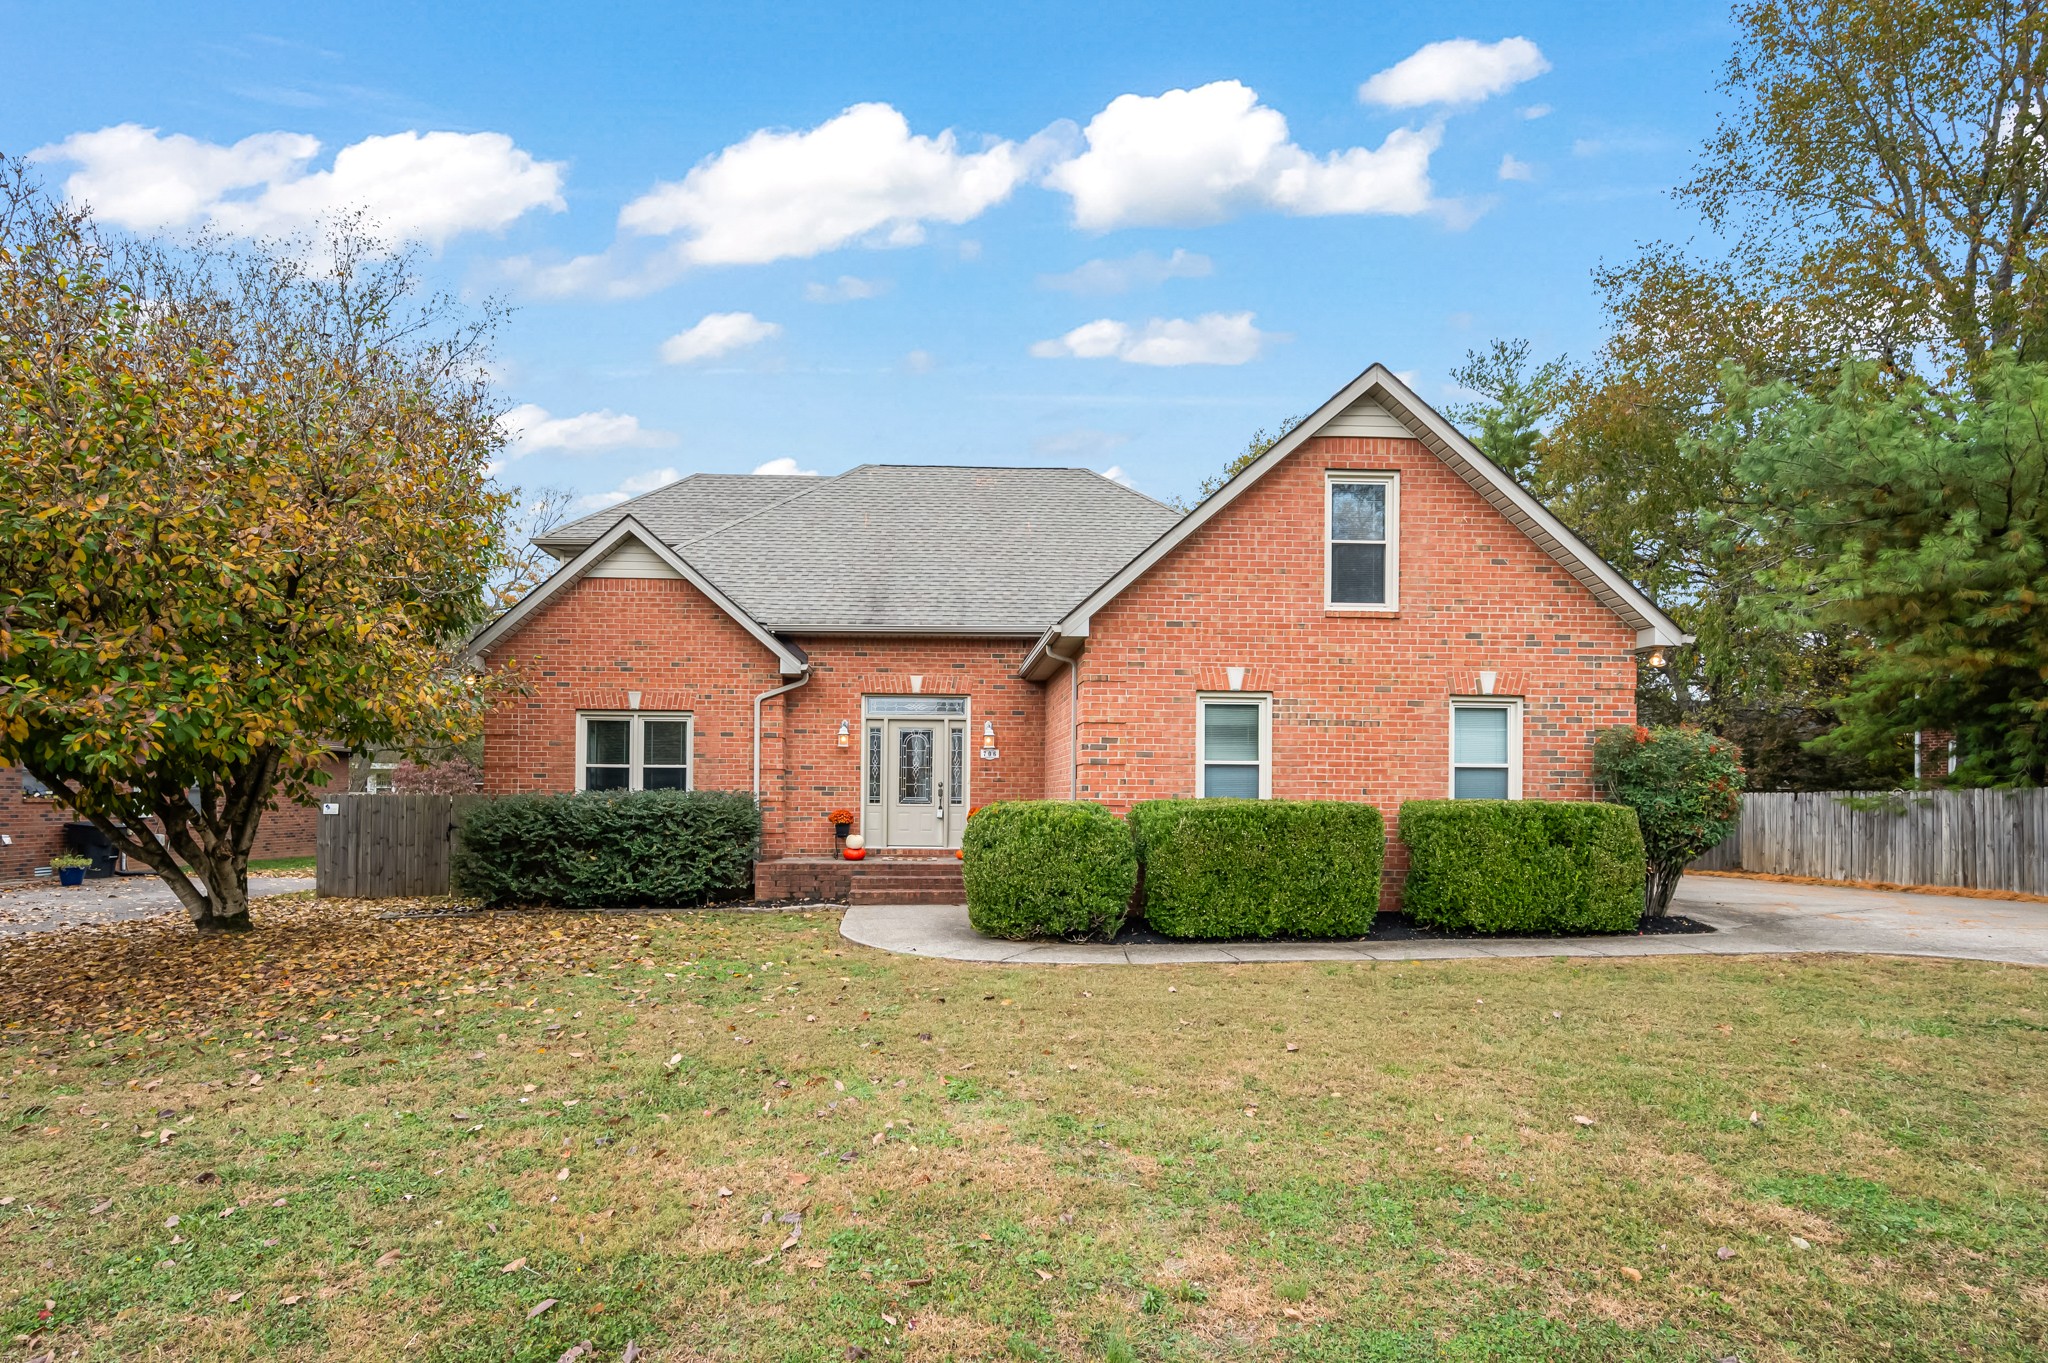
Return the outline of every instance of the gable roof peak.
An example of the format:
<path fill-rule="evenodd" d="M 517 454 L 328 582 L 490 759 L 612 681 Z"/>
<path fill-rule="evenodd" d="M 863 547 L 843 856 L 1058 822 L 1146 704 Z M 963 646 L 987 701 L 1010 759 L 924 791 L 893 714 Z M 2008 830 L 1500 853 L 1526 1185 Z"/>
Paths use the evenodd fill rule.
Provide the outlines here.
<path fill-rule="evenodd" d="M 1053 643 L 1060 638 L 1086 637 L 1091 617 L 1251 486 L 1364 397 L 1373 399 L 1419 441 L 1636 632 L 1637 647 L 1674 646 L 1691 640 L 1645 593 L 1600 556 L 1384 364 L 1375 361 L 1204 500 L 1043 634 L 1021 669 L 1028 676 L 1040 676 Z"/>

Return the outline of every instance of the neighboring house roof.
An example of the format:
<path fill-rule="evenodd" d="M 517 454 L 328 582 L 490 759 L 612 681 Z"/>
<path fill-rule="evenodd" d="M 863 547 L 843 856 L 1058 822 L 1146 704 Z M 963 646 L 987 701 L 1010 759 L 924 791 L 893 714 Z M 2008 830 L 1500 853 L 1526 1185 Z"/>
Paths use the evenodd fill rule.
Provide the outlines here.
<path fill-rule="evenodd" d="M 1576 536 L 1526 490 L 1383 365 L 1375 364 L 1339 391 L 1254 461 L 1084 598 L 1043 634 L 1024 663 L 1025 676 L 1048 676 L 1056 664 L 1052 655 L 1059 640 L 1086 638 L 1092 616 L 1309 439 L 1318 435 L 1363 434 L 1404 436 L 1417 439 L 1636 632 L 1638 647 L 1672 646 L 1691 640 L 1650 598 Z"/>
<path fill-rule="evenodd" d="M 782 676 L 797 676 L 806 670 L 809 662 L 803 651 L 776 638 L 735 604 L 729 596 L 661 542 L 658 537 L 630 516 L 618 521 L 525 596 L 477 632 L 469 641 L 471 651 L 482 652 L 515 629 L 548 599 L 604 563 L 625 541 L 637 541 L 674 575 L 684 578 L 776 657 Z"/>
<path fill-rule="evenodd" d="M 1178 511 L 1086 469 L 865 465 L 831 479 L 698 475 L 557 530 L 539 542 L 553 552 L 574 551 L 629 513 L 766 628 L 780 634 L 888 632 L 1037 635 L 1068 606 L 1107 577 L 1179 519 Z"/>

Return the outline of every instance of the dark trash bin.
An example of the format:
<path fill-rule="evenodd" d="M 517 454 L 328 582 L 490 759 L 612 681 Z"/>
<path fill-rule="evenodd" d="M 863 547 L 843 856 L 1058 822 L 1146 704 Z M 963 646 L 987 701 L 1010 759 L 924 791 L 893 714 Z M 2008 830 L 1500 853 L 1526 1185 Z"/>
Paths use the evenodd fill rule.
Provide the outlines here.
<path fill-rule="evenodd" d="M 119 853 L 104 833 L 92 823 L 83 820 L 64 823 L 63 830 L 67 850 L 77 855 L 91 858 L 93 865 L 86 873 L 92 877 L 107 877 L 116 875 L 119 863 Z"/>

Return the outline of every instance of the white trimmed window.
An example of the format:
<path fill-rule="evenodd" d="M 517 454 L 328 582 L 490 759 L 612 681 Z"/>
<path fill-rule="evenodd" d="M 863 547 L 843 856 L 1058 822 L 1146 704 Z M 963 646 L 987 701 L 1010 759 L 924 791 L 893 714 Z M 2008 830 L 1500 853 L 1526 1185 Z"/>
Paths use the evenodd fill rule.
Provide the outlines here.
<path fill-rule="evenodd" d="M 690 714 L 626 712 L 616 713 L 588 712 L 578 714 L 577 743 L 577 789 L 583 791 L 620 790 L 691 790 L 693 724 Z"/>
<path fill-rule="evenodd" d="M 1201 798 L 1270 798 L 1271 788 L 1270 735 L 1270 697 L 1240 693 L 1230 693 L 1198 698 L 1198 790 Z"/>
<path fill-rule="evenodd" d="M 1451 797 L 1457 799 L 1521 799 L 1522 709 L 1520 700 L 1453 700 L 1451 718 Z"/>
<path fill-rule="evenodd" d="M 1398 609 L 1398 546 L 1399 490 L 1397 474 L 1364 474 L 1332 471 L 1326 474 L 1326 605 L 1329 609 L 1388 611 Z"/>

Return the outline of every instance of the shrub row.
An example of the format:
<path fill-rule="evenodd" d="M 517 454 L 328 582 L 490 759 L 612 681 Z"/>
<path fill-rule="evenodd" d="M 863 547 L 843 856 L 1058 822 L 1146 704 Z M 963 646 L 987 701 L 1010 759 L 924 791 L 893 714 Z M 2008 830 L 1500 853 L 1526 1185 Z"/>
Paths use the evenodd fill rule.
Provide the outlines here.
<path fill-rule="evenodd" d="M 1403 803 L 1398 828 L 1411 857 L 1401 899 L 1405 910 L 1419 923 L 1440 928 L 1486 932 L 1559 933 L 1614 932 L 1635 928 L 1644 913 L 1645 853 L 1635 811 L 1625 806 L 1587 802 L 1430 800 Z"/>
<path fill-rule="evenodd" d="M 971 925 L 986 935 L 1009 939 L 1055 937 L 1073 941 L 1114 937 L 1129 912 L 1137 877 L 1136 854 L 1124 823 L 1103 806 L 1087 802 L 1046 800 L 995 803 L 973 812 L 963 836 L 963 875 Z"/>
<path fill-rule="evenodd" d="M 511 796 L 479 802 L 465 812 L 451 872 L 456 891 L 494 906 L 541 904 L 567 908 L 678 907 L 749 896 L 763 825 L 754 798 L 741 792 L 649 791 Z"/>
<path fill-rule="evenodd" d="M 964 875 L 970 922 L 984 934 L 1013 939 L 1050 936 L 1074 940 L 1112 938 L 1141 902 L 1150 926 L 1168 936 L 1211 939 L 1292 936 L 1357 936 L 1369 931 L 1378 903 L 1385 830 L 1377 808 L 1354 802 L 1183 800 L 1140 803 L 1127 823 L 1097 804 L 1068 801 L 1013 802 L 988 805 L 971 817 L 964 839 Z"/>
<path fill-rule="evenodd" d="M 1139 803 L 1129 819 L 1142 871 L 1141 899 L 1146 920 L 1158 933 L 1175 938 L 1246 939 L 1281 937 L 1358 937 L 1368 932 L 1378 911 L 1385 836 L 1381 813 L 1371 804 L 1325 801 L 1243 800 L 1171 800 Z"/>
<path fill-rule="evenodd" d="M 1386 837 L 1380 812 L 1371 804 L 1326 801 L 1178 800 L 1139 803 L 1126 822 L 1092 802 L 1048 801 L 993 804 L 974 814 L 966 830 L 964 872 L 970 920 L 978 931 L 997 937 L 1111 938 L 1135 910 L 1162 935 L 1179 938 L 1358 937 L 1371 930 L 1378 908 Z M 1580 933 L 1631 930 L 1643 914 L 1645 851 L 1633 809 L 1592 803 L 1430 800 L 1403 804 L 1400 833 L 1410 852 L 1403 907 L 1426 926 L 1486 932 Z"/>

